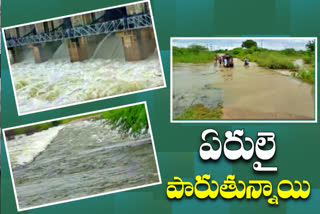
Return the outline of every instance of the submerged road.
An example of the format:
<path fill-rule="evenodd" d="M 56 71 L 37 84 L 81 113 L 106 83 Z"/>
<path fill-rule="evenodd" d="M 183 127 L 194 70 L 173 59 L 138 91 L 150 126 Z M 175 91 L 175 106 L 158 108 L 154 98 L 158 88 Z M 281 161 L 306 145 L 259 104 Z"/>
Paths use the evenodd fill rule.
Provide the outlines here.
<path fill-rule="evenodd" d="M 235 59 L 235 64 L 234 68 L 227 68 L 216 66 L 212 63 L 208 64 L 177 64 L 173 66 L 173 116 L 176 117 L 182 114 L 188 107 L 198 104 L 202 104 L 208 108 L 214 108 L 219 104 L 223 104 L 223 119 L 310 119 L 314 118 L 314 85 L 303 82 L 290 76 L 283 75 L 275 71 L 257 66 L 255 63 L 251 63 L 249 67 L 244 67 L 242 61 Z"/>

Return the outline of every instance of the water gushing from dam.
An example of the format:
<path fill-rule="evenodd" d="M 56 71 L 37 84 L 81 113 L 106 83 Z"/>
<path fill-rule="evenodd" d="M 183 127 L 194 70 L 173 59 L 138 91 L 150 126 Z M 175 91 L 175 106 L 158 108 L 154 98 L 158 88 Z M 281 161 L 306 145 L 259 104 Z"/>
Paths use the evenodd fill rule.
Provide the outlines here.
<path fill-rule="evenodd" d="M 80 62 L 70 62 L 66 43 L 62 43 L 55 53 L 52 58 L 45 62 L 35 65 L 31 51 L 25 54 L 25 58 L 22 62 L 13 64 L 11 66 L 19 109 L 21 113 L 39 110 L 100 98 L 146 89 L 158 87 L 164 85 L 161 68 L 157 52 L 155 51 L 153 55 L 144 60 L 133 62 L 125 62 L 120 38 L 113 35 L 108 35 L 106 39 L 102 39 L 100 43 L 90 59 Z"/>

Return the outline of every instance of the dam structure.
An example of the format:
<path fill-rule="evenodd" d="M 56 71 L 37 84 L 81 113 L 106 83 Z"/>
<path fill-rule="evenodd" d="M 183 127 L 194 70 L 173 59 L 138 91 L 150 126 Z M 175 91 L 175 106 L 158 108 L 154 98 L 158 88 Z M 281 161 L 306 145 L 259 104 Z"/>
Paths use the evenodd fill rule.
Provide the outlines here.
<path fill-rule="evenodd" d="M 62 43 L 67 43 L 68 47 L 68 54 L 71 62 L 76 62 L 85 60 L 91 57 L 99 43 L 102 39 L 112 34 L 114 34 L 121 39 L 124 55 L 126 61 L 137 61 L 145 59 L 154 53 L 156 45 L 153 27 L 152 19 L 147 2 L 138 4 L 115 8 L 107 10 L 68 17 L 19 27 L 6 29 L 5 32 L 6 44 L 8 49 L 9 59 L 11 64 L 22 61 L 25 55 L 26 49 L 32 49 L 34 59 L 35 63 L 41 63 L 50 59 Z"/>

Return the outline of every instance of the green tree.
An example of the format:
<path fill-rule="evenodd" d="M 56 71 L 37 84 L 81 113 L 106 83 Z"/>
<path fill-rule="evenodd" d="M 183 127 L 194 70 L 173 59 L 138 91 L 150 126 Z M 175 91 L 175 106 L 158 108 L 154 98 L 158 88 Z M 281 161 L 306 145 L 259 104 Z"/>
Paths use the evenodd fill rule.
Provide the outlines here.
<path fill-rule="evenodd" d="M 287 48 L 282 51 L 282 52 L 287 55 L 292 55 L 296 54 L 296 53 L 295 49 L 291 48 Z"/>
<path fill-rule="evenodd" d="M 311 40 L 313 41 L 309 41 L 306 45 L 307 50 L 313 52 L 315 51 L 315 40 Z"/>
<path fill-rule="evenodd" d="M 192 45 L 188 47 L 192 50 L 191 51 L 198 53 L 202 51 L 208 51 L 208 48 L 205 47 L 200 45 Z"/>
<path fill-rule="evenodd" d="M 257 47 L 257 43 L 253 40 L 247 40 L 243 42 L 241 46 L 243 48 L 248 48 Z"/>

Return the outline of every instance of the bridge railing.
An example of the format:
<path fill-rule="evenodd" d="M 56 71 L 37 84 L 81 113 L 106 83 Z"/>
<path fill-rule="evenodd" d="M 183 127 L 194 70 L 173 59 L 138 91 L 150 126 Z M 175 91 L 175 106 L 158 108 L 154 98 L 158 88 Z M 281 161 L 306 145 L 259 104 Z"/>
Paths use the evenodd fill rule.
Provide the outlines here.
<path fill-rule="evenodd" d="M 51 32 L 32 35 L 26 37 L 12 38 L 6 40 L 8 48 L 12 47 L 29 45 L 30 44 L 35 44 L 40 43 L 57 41 L 67 39 L 72 39 L 81 37 L 97 35 L 101 34 L 105 34 L 127 30 L 138 29 L 149 27 L 152 27 L 152 20 L 150 14 L 140 14 L 142 15 L 137 15 L 110 21 L 88 25 L 78 26 L 63 30 L 59 30 Z"/>

